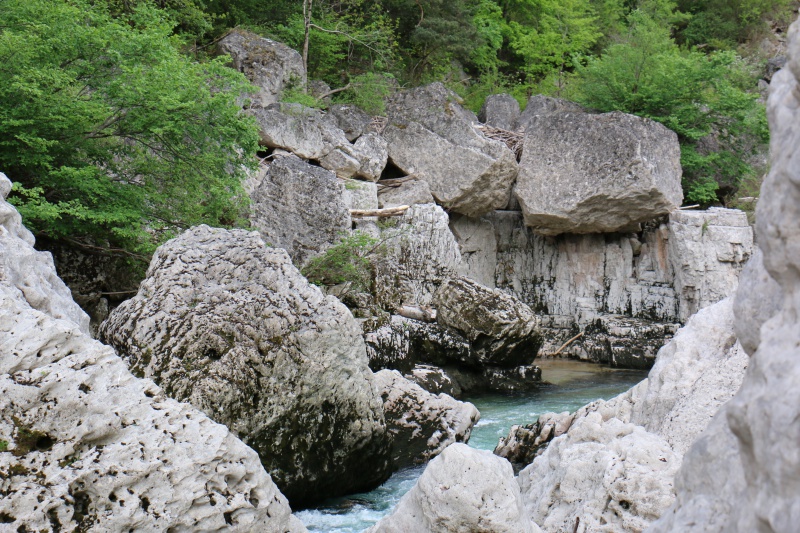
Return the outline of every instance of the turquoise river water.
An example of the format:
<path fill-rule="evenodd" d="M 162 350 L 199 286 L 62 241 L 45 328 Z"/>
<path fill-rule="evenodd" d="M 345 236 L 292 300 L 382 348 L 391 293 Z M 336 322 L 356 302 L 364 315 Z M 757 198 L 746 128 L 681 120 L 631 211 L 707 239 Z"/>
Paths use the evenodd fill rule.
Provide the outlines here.
<path fill-rule="evenodd" d="M 541 413 L 550 412 L 574 411 L 586 404 L 597 399 L 609 399 L 626 390 L 646 377 L 646 371 L 620 370 L 593 364 L 562 360 L 549 361 L 535 361 L 542 369 L 543 380 L 549 383 L 534 392 L 515 395 L 483 395 L 464 398 L 474 404 L 481 413 L 481 419 L 474 428 L 468 445 L 478 449 L 493 450 L 500 437 L 506 436 L 511 426 L 517 424 L 528 424 L 534 422 Z M 330 500 L 315 508 L 301 511 L 296 514 L 311 532 L 340 533 L 360 533 L 391 512 L 401 497 L 412 487 L 425 467 L 420 466 L 398 471 L 381 486 L 369 492 Z"/>

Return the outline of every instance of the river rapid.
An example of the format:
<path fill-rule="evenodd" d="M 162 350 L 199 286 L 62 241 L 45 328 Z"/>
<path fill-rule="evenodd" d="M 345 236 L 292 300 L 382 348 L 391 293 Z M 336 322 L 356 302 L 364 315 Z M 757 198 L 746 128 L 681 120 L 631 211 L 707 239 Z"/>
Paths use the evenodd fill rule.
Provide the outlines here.
<path fill-rule="evenodd" d="M 541 413 L 574 411 L 586 404 L 598 399 L 609 399 L 625 391 L 646 377 L 647 371 L 613 369 L 599 365 L 566 360 L 538 360 L 534 363 L 541 367 L 543 380 L 547 382 L 538 391 L 512 395 L 488 394 L 463 398 L 476 406 L 481 414 L 481 419 L 474 428 L 468 445 L 478 449 L 493 451 L 500 437 L 506 436 L 512 425 L 533 423 Z M 381 486 L 369 492 L 329 500 L 319 506 L 295 513 L 311 532 L 340 533 L 360 533 L 391 512 L 399 500 L 414 484 L 425 468 L 421 466 L 405 469 L 397 472 Z"/>

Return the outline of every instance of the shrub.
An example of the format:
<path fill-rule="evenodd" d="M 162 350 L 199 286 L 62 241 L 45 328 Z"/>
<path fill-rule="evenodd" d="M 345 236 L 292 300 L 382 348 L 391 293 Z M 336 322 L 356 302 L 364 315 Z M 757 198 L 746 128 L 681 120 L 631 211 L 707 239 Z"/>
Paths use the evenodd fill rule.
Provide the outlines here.
<path fill-rule="evenodd" d="M 344 237 L 336 244 L 320 255 L 310 260 L 307 265 L 302 268 L 303 275 L 312 283 L 322 286 L 331 286 L 350 282 L 349 290 L 357 292 L 369 292 L 372 276 L 372 271 L 369 256 L 376 251 L 379 244 L 378 240 L 361 231 L 356 231 Z"/>

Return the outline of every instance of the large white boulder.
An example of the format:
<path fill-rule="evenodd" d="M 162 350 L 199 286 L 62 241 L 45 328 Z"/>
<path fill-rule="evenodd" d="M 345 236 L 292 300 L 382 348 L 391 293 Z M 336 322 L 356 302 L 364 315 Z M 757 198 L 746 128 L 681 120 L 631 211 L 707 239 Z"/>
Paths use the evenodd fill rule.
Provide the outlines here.
<path fill-rule="evenodd" d="M 289 501 L 307 502 L 374 487 L 389 475 L 389 444 L 380 396 L 376 391 L 359 326 L 346 307 L 333 296 L 326 296 L 299 273 L 284 250 L 267 247 L 258 232 L 216 229 L 198 225 L 158 248 L 137 295 L 117 308 L 101 328 L 101 337 L 119 351 L 135 373 L 155 380 L 171 397 L 188 402 L 229 428 L 259 453 L 261 460 Z"/>

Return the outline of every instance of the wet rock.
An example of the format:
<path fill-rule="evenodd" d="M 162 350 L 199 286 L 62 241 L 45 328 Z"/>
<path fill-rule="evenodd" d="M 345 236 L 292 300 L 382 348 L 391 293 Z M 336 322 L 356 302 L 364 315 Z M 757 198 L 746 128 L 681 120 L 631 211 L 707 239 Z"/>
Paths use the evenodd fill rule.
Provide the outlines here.
<path fill-rule="evenodd" d="M 391 98 L 387 104 L 388 124 L 383 135 L 389 144 L 389 157 L 394 164 L 407 174 L 415 174 L 427 181 L 436 200 L 450 210 L 472 216 L 478 216 L 506 205 L 518 170 L 515 156 L 503 143 L 486 138 L 473 127 L 475 117 L 459 105 L 457 96 L 438 82 L 430 85 L 399 93 Z"/>
<path fill-rule="evenodd" d="M 167 529 L 290 532 L 305 531 L 253 451 L 222 426 L 187 404 L 170 399 L 152 381 L 135 378 L 114 351 L 86 335 L 88 319 L 68 297 L 66 286 L 58 279 L 47 254 L 34 251 L 32 236 L 21 226 L 18 212 L 0 198 L 0 257 L 22 259 L 18 262 L 4 261 L 0 283 L 0 440 L 5 442 L 0 457 L 0 514 L 3 531 L 91 530 L 96 531 L 146 531 Z M 19 279 L 29 280 L 30 286 L 17 287 Z M 46 306 L 36 304 L 39 297 L 49 300 Z M 9 182 L 0 174 L 0 189 Z"/>
<path fill-rule="evenodd" d="M 400 469 L 413 464 L 423 464 L 439 454 L 448 446 L 455 442 L 468 442 L 473 426 L 480 418 L 480 413 L 472 404 L 458 401 L 445 394 L 432 394 L 421 387 L 405 378 L 397 370 L 381 370 L 375 374 L 375 383 L 384 403 L 384 410 L 388 431 L 393 440 L 392 458 L 395 469 Z"/>
<path fill-rule="evenodd" d="M 218 54 L 228 54 L 231 58 L 233 68 L 244 74 L 260 91 L 251 97 L 251 106 L 262 108 L 279 101 L 282 92 L 289 87 L 306 87 L 306 74 L 300 54 L 288 46 L 236 27 L 217 43 Z"/>
<path fill-rule="evenodd" d="M 344 183 L 329 171 L 306 163 L 294 156 L 284 156 L 276 158 L 263 178 L 255 187 L 251 195 L 251 223 L 271 245 L 285 249 L 297 264 L 302 264 L 338 241 L 342 235 L 350 231 L 351 221 L 345 197 L 346 191 Z"/>
<path fill-rule="evenodd" d="M 283 250 L 267 248 L 258 232 L 214 229 L 200 225 L 158 248 L 137 296 L 119 306 L 104 324 L 100 335 L 123 355 L 134 372 L 158 382 L 171 397 L 187 401 L 230 429 L 258 452 L 262 461 L 290 502 L 307 502 L 374 487 L 389 474 L 388 441 L 380 397 L 375 392 L 360 329 L 345 306 L 306 281 Z"/>
<path fill-rule="evenodd" d="M 487 97 L 478 115 L 479 120 L 489 126 L 505 130 L 513 130 L 517 121 L 520 116 L 520 105 L 514 97 L 508 94 L 495 94 Z"/>
<path fill-rule="evenodd" d="M 434 200 L 427 181 L 419 179 L 414 179 L 394 185 L 382 185 L 379 181 L 379 202 L 381 207 L 385 208 L 405 205 L 426 204 L 433 204 Z"/>
<path fill-rule="evenodd" d="M 656 122 L 618 112 L 599 115 L 580 113 L 562 113 L 533 116 L 527 126 L 519 175 L 514 189 L 527 225 L 540 234 L 586 233 L 630 231 L 636 224 L 669 213 L 682 203 L 680 152 L 676 134 Z"/>
<path fill-rule="evenodd" d="M 429 464 L 415 485 L 400 501 L 392 514 L 384 518 L 368 531 L 372 533 L 405 533 L 413 531 L 467 531 L 475 533 L 534 533 L 540 530 L 528 520 L 510 463 L 487 452 L 473 449 L 463 444 L 453 444 Z"/>
<path fill-rule="evenodd" d="M 460 331 L 470 342 L 471 365 L 480 367 L 487 365 L 507 367 L 530 364 L 537 354 L 542 341 L 538 330 L 539 319 L 529 307 L 513 296 L 497 289 L 490 289 L 466 278 L 454 278 L 443 283 L 436 293 L 432 304 L 437 310 L 437 322 L 441 325 Z"/>

